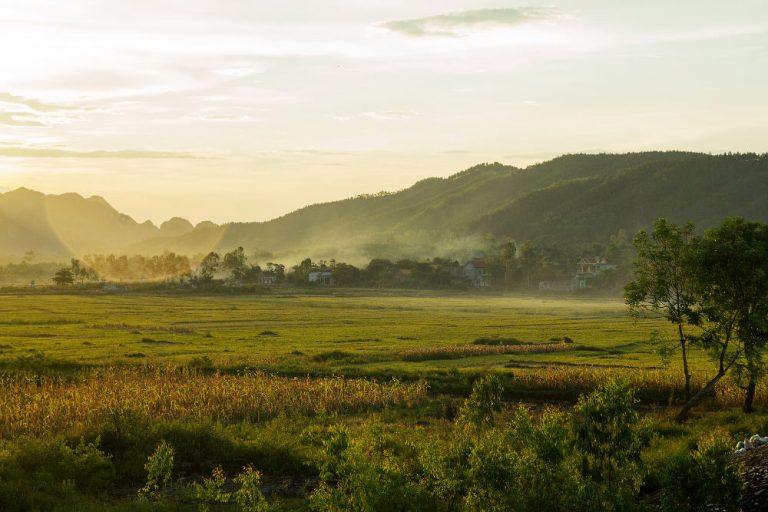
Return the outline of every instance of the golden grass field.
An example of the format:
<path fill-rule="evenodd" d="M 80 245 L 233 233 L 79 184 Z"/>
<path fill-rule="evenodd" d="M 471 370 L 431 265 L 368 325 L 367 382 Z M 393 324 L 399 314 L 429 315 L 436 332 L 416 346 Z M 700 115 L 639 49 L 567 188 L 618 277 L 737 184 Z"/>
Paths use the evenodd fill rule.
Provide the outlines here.
<path fill-rule="evenodd" d="M 494 371 L 509 377 L 511 392 L 519 398 L 572 398 L 616 376 L 630 382 L 641 398 L 670 404 L 682 396 L 682 378 L 675 359 L 666 367 L 649 339 L 673 336 L 671 326 L 662 319 L 631 319 L 621 300 L 420 294 L 398 295 L 359 292 L 333 295 L 262 295 L 250 296 L 46 295 L 9 294 L 0 296 L 0 362 L 9 374 L 2 382 L 6 392 L 0 403 L 5 434 L 62 430 L 95 422 L 109 410 L 128 408 L 157 417 L 185 417 L 214 419 L 269 417 L 282 412 L 311 414 L 419 401 L 427 391 L 452 390 L 450 382 L 466 375 Z M 693 353 L 694 383 L 700 386 L 713 370 L 704 353 Z M 737 406 L 741 391 L 729 380 L 719 389 L 718 403 Z M 26 375 L 42 368 L 63 376 L 33 379 Z M 477 338 L 514 340 L 516 344 L 473 344 Z M 394 376 L 411 382 L 407 386 L 388 382 Z M 767 390 L 761 385 L 757 400 L 764 400 Z"/>

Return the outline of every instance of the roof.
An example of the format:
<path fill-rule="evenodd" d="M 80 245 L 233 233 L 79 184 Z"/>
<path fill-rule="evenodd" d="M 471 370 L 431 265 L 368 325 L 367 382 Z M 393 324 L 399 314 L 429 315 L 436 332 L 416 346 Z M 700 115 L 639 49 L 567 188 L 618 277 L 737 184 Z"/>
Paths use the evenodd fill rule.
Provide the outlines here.
<path fill-rule="evenodd" d="M 467 265 L 471 265 L 475 268 L 486 268 L 486 264 L 484 259 L 478 258 L 476 258 L 471 261 L 467 263 Z"/>

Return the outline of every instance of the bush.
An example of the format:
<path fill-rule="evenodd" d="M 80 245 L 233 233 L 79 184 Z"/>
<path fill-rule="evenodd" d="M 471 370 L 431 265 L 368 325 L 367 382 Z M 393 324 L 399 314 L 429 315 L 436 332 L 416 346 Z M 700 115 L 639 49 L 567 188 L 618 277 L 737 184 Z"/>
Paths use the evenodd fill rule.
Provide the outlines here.
<path fill-rule="evenodd" d="M 347 431 L 343 428 L 336 428 L 331 436 L 325 443 L 325 460 L 321 473 L 321 482 L 310 497 L 310 504 L 315 511 L 379 511 L 384 512 L 405 511 L 434 510 L 434 505 L 427 494 L 414 478 L 407 465 L 390 450 L 382 447 L 390 446 L 394 439 L 383 442 L 376 432 L 354 444 L 351 443 Z"/>
<path fill-rule="evenodd" d="M 210 509 L 208 504 L 224 504 L 228 503 L 231 497 L 231 493 L 225 491 L 224 488 L 226 481 L 226 477 L 221 466 L 217 466 L 213 471 L 210 478 L 203 478 L 202 483 L 194 482 L 191 487 L 194 499 L 201 504 L 200 508 L 201 512 L 206 512 Z"/>
<path fill-rule="evenodd" d="M 105 491 L 114 480 L 115 472 L 114 466 L 109 456 L 99 449 L 98 442 L 87 443 L 82 440 L 72 447 L 59 437 L 45 437 L 43 438 L 22 438 L 12 445 L 8 456 L 0 466 L 0 511 L 52 510 L 68 502 L 67 506 L 87 508 L 86 502 L 76 496 L 77 492 L 93 495 Z"/>
<path fill-rule="evenodd" d="M 148 497 L 159 498 L 161 491 L 167 487 L 171 482 L 174 460 L 174 449 L 167 443 L 163 440 L 149 457 L 144 467 L 147 473 L 147 478 L 146 485 L 139 490 L 139 497 Z"/>
<path fill-rule="evenodd" d="M 727 512 L 740 510 L 743 481 L 739 466 L 733 463 L 729 438 L 724 431 L 716 431 L 699 438 L 696 450 L 680 452 L 673 457 L 663 478 L 662 510 L 680 512 L 706 510 L 721 510 Z"/>
<path fill-rule="evenodd" d="M 574 409 L 572 424 L 573 445 L 581 474 L 584 479 L 583 500 L 590 510 L 632 510 L 644 478 L 644 472 L 640 455 L 642 449 L 650 443 L 650 427 L 640 422 L 638 413 L 633 409 L 636 402 L 633 391 L 625 384 L 613 381 L 588 395 L 582 395 Z"/>
<path fill-rule="evenodd" d="M 255 470 L 250 465 L 243 468 L 243 472 L 238 475 L 235 479 L 235 483 L 239 484 L 240 488 L 233 494 L 234 499 L 242 512 L 267 512 L 270 508 L 265 498 L 260 489 L 261 473 Z"/>
<path fill-rule="evenodd" d="M 460 413 L 460 421 L 465 422 L 478 428 L 491 425 L 494 419 L 494 415 L 500 411 L 502 406 L 502 399 L 504 391 L 503 385 L 498 377 L 494 375 L 489 375 L 477 381 L 473 386 L 472 394 L 465 402 Z"/>

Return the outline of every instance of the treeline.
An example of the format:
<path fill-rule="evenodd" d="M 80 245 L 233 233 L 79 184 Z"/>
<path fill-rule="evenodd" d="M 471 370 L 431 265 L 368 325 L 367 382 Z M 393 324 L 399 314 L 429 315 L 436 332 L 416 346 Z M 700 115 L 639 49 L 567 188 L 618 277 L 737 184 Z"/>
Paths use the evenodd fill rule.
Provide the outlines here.
<path fill-rule="evenodd" d="M 36 280 L 40 283 L 53 281 L 57 285 L 78 284 L 103 281 L 127 283 L 158 282 L 196 286 L 225 285 L 229 286 L 285 284 L 295 286 L 324 286 L 421 289 L 463 289 L 473 286 L 471 272 L 466 269 L 467 262 L 441 257 L 422 259 L 405 258 L 396 260 L 381 258 L 371 259 L 365 267 L 334 260 L 314 260 L 307 258 L 290 267 L 278 262 L 252 263 L 241 246 L 222 255 L 214 251 L 194 259 L 167 251 L 163 254 L 154 256 L 132 255 L 87 255 L 82 260 L 72 259 L 69 265 L 23 263 L 0 266 L 0 279 L 5 283 L 20 284 Z M 573 278 L 579 258 L 604 259 L 615 265 L 615 269 L 604 271 L 592 281 L 590 287 L 608 290 L 619 290 L 631 277 L 630 261 L 634 253 L 624 233 L 619 233 L 604 244 L 593 244 L 583 247 L 535 244 L 527 241 L 518 245 L 514 242 L 493 243 L 478 252 L 479 256 L 470 260 L 481 261 L 484 282 L 483 287 L 494 290 L 517 290 L 536 289 L 541 280 L 567 280 Z"/>
<path fill-rule="evenodd" d="M 123 255 L 117 256 L 113 254 L 107 255 L 86 255 L 83 259 L 85 265 L 103 279 L 114 281 L 138 282 L 149 281 L 161 281 L 178 278 L 191 272 L 190 258 L 167 251 L 160 255 L 151 256 L 135 255 L 129 256 Z"/>
<path fill-rule="evenodd" d="M 423 261 L 404 259 L 394 262 L 384 259 L 372 259 L 366 267 L 358 267 L 351 264 L 334 260 L 323 260 L 313 261 L 310 257 L 289 268 L 280 263 L 269 262 L 262 266 L 250 263 L 242 246 L 230 252 L 222 255 L 213 251 L 202 259 L 193 272 L 181 277 L 183 281 L 196 285 L 215 284 L 244 285 L 249 284 L 287 284 L 295 286 L 325 286 L 329 285 L 351 287 L 393 287 L 436 288 L 465 287 L 467 283 L 462 274 L 462 269 L 459 261 L 436 258 Z"/>
<path fill-rule="evenodd" d="M 568 244 L 557 242 L 548 243 L 527 241 L 522 242 L 508 241 L 504 243 L 492 243 L 486 253 L 484 260 L 490 279 L 490 288 L 510 290 L 537 288 L 540 281 L 559 280 L 568 280 L 574 276 L 577 264 L 582 258 L 606 260 L 617 268 L 602 272 L 592 283 L 594 288 L 609 290 L 620 290 L 631 277 L 631 262 L 635 252 L 630 239 L 622 229 L 602 243 L 576 244 Z"/>
<path fill-rule="evenodd" d="M 423 288 L 432 289 L 465 288 L 467 283 L 462 273 L 462 267 L 458 261 L 438 258 L 424 260 L 402 259 L 394 262 L 386 259 L 372 259 L 367 266 L 360 268 L 336 260 L 314 262 L 309 257 L 297 265 L 293 266 L 288 276 L 292 283 L 298 285 L 306 283 L 310 284 L 310 273 L 332 273 L 333 284 L 339 286 L 383 288 Z M 320 275 L 319 284 L 324 284 Z"/>
<path fill-rule="evenodd" d="M 468 261 L 445 257 L 388 259 L 374 257 L 364 267 L 336 260 L 314 260 L 306 258 L 292 266 L 277 262 L 268 262 L 261 265 L 252 261 L 260 254 L 248 256 L 242 246 L 225 253 L 212 252 L 192 258 L 169 251 L 154 256 L 134 255 L 85 255 L 82 260 L 74 259 L 67 265 L 51 263 L 32 263 L 33 254 L 20 263 L 0 264 L 0 283 L 10 284 L 51 283 L 62 285 L 104 281 L 126 283 L 160 282 L 191 285 L 261 285 L 286 284 L 296 286 L 323 286 L 432 289 L 463 289 L 473 285 L 471 277 L 464 268 Z M 616 267 L 601 273 L 590 283 L 590 287 L 607 290 L 620 290 L 625 282 L 631 279 L 631 262 L 634 250 L 626 234 L 621 230 L 601 244 L 594 243 L 578 245 L 488 240 L 472 254 L 476 257 L 468 259 L 482 262 L 484 287 L 493 290 L 516 290 L 537 289 L 540 281 L 572 279 L 580 258 L 600 259 L 607 261 Z M 314 279 L 309 276 L 314 273 L 324 274 Z"/>

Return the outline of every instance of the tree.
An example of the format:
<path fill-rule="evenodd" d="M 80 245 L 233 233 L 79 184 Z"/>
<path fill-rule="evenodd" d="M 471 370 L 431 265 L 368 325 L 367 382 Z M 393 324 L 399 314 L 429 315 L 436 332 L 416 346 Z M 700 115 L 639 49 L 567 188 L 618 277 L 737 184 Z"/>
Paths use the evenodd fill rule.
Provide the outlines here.
<path fill-rule="evenodd" d="M 701 298 L 701 314 L 706 323 L 703 334 L 699 338 L 699 342 L 712 353 L 716 360 L 718 370 L 708 383 L 685 404 L 677 416 L 678 421 L 684 420 L 692 408 L 712 391 L 717 383 L 728 371 L 733 369 L 745 392 L 743 409 L 751 413 L 757 381 L 764 375 L 762 353 L 768 340 L 768 224 L 748 222 L 741 218 L 726 219 L 719 227 L 708 231 L 698 244 L 695 254 L 696 261 L 693 266 L 694 281 Z"/>
<path fill-rule="evenodd" d="M 56 285 L 61 286 L 73 284 L 74 278 L 72 271 L 68 268 L 60 268 L 55 274 L 52 279 Z"/>
<path fill-rule="evenodd" d="M 285 265 L 280 263 L 268 262 L 266 265 L 267 272 L 271 272 L 275 274 L 276 280 L 279 282 L 283 280 L 285 276 Z"/>
<path fill-rule="evenodd" d="M 92 269 L 84 265 L 77 259 L 71 259 L 70 265 L 70 269 L 74 280 L 78 280 L 80 284 L 84 283 L 86 279 L 91 280 L 98 280 L 98 274 Z"/>
<path fill-rule="evenodd" d="M 198 273 L 199 271 L 199 279 L 204 282 L 208 282 L 212 281 L 216 271 L 218 270 L 220 263 L 220 256 L 215 252 L 210 252 L 204 257 L 199 266 Z"/>
<path fill-rule="evenodd" d="M 248 271 L 247 258 L 245 255 L 243 247 L 238 247 L 238 248 L 224 255 L 222 267 L 230 272 L 231 280 L 235 283 L 240 283 L 243 279 Z"/>
<path fill-rule="evenodd" d="M 541 257 L 540 250 L 529 241 L 526 241 L 519 250 L 519 260 L 525 281 L 525 285 L 527 288 L 531 288 L 534 275 L 538 272 L 541 264 Z"/>
<path fill-rule="evenodd" d="M 625 286 L 625 300 L 632 314 L 636 315 L 645 310 L 657 312 L 676 325 L 685 381 L 685 391 L 686 401 L 691 399 L 691 376 L 688 363 L 688 344 L 689 338 L 684 331 L 684 325 L 700 324 L 700 318 L 695 309 L 698 298 L 694 292 L 692 265 L 694 244 L 692 243 L 694 230 L 691 223 L 681 226 L 666 222 L 663 218 L 657 220 L 650 235 L 644 231 L 640 231 L 635 238 L 634 243 L 638 253 L 634 265 L 634 280 Z"/>
<path fill-rule="evenodd" d="M 745 398 L 743 407 L 745 412 L 752 412 L 757 381 L 764 373 L 762 354 L 768 340 L 768 225 L 757 222 L 749 222 L 737 217 L 728 219 L 717 228 L 708 231 L 701 244 L 698 279 L 706 302 L 707 312 L 711 317 L 725 323 L 725 327 L 732 330 L 740 344 L 740 357 L 735 360 L 737 378 L 744 383 Z"/>
<path fill-rule="evenodd" d="M 315 272 L 319 269 L 316 263 L 312 262 L 311 258 L 306 258 L 299 263 L 299 264 L 292 267 L 293 271 L 290 276 L 295 284 L 303 284 L 307 282 L 308 277 L 311 272 Z"/>
<path fill-rule="evenodd" d="M 641 450 L 649 444 L 651 431 L 648 425 L 642 422 L 634 407 L 637 401 L 631 388 L 623 383 L 612 381 L 588 395 L 582 395 L 574 409 L 573 421 L 573 449 L 579 460 L 580 471 L 585 480 L 585 499 L 590 505 L 589 510 L 627 510 L 631 503 L 635 502 L 643 480 Z"/>
<path fill-rule="evenodd" d="M 511 240 L 501 246 L 500 257 L 503 262 L 504 268 L 504 283 L 506 288 L 509 288 L 514 266 L 517 248 L 514 242 Z"/>
<path fill-rule="evenodd" d="M 334 278 L 336 283 L 340 286 L 347 286 L 356 285 L 360 278 L 360 270 L 352 265 L 341 262 L 335 263 L 334 270 Z"/>

